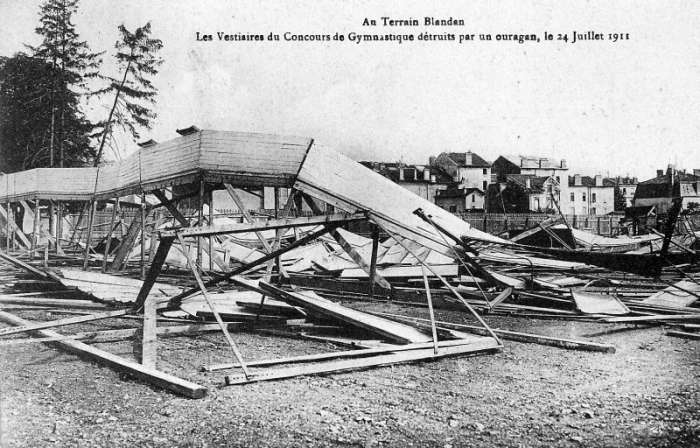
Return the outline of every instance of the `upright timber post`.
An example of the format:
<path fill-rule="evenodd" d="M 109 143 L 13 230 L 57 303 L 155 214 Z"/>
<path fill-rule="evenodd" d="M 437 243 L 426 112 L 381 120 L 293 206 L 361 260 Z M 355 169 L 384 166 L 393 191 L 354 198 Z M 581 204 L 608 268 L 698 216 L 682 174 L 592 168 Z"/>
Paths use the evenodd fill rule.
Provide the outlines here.
<path fill-rule="evenodd" d="M 213 226 L 213 190 L 209 192 L 208 217 L 208 225 Z M 213 260 L 214 258 L 212 253 L 214 252 L 214 240 L 212 235 L 209 235 L 208 240 L 210 250 L 209 263 L 209 270 L 213 272 L 213 267 L 214 263 Z"/>
<path fill-rule="evenodd" d="M 114 232 L 114 228 L 119 206 L 119 199 L 117 198 L 114 203 L 111 217 L 109 231 L 106 242 L 106 246 L 104 252 L 103 262 L 102 267 L 102 272 L 106 272 L 108 255 L 109 255 L 113 232 Z"/>
<path fill-rule="evenodd" d="M 30 259 L 34 259 L 34 254 L 38 244 L 39 238 L 40 211 L 40 201 L 37 197 L 35 200 L 34 217 L 32 235 L 30 251 Z"/>
<path fill-rule="evenodd" d="M 279 219 L 279 205 L 280 201 L 279 192 L 279 188 L 274 186 L 274 215 L 275 219 Z M 281 283 L 281 261 L 279 257 L 276 257 L 274 263 L 277 268 L 277 274 L 278 284 Z M 275 248 L 279 250 L 282 235 L 279 230 L 276 235 L 277 237 L 275 243 Z"/>
<path fill-rule="evenodd" d="M 141 232 L 140 257 L 140 276 L 142 280 L 145 278 L 145 249 L 146 223 L 146 199 L 145 192 L 141 192 L 141 207 L 140 209 L 142 225 Z"/>
<path fill-rule="evenodd" d="M 379 234 L 379 230 L 377 224 L 371 224 L 372 246 L 372 253 L 371 257 L 369 278 L 370 286 L 370 299 L 373 299 L 375 292 L 375 286 L 376 282 L 374 280 L 376 273 L 377 258 L 378 252 Z"/>
<path fill-rule="evenodd" d="M 198 227 L 203 227 L 203 216 L 204 194 L 204 181 L 202 180 L 199 184 L 198 209 Z M 197 270 L 201 276 L 202 270 L 202 241 L 202 237 L 197 237 L 197 256 L 196 260 Z"/>
<path fill-rule="evenodd" d="M 86 246 L 83 266 L 83 270 L 87 270 L 89 259 L 90 248 L 92 241 L 92 230 L 97 203 L 93 200 L 90 205 L 89 210 L 87 229 Z"/>
<path fill-rule="evenodd" d="M 10 223 L 13 218 L 12 213 L 12 207 L 10 202 L 7 203 L 6 227 L 6 248 L 9 254 L 13 240 L 12 228 Z"/>

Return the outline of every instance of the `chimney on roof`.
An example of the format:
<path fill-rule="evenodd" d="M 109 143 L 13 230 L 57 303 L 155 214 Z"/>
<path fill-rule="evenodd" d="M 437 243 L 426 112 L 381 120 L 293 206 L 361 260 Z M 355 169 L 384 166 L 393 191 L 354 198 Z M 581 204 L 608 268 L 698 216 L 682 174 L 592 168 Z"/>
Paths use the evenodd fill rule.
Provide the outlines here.
<path fill-rule="evenodd" d="M 657 173 L 657 177 L 659 177 L 664 175 L 664 171 L 662 170 L 657 170 L 656 175 Z"/>
<path fill-rule="evenodd" d="M 469 152 L 465 153 L 465 164 L 466 166 L 470 166 L 473 164 L 473 160 L 472 153 L 471 151 L 467 151 Z"/>
<path fill-rule="evenodd" d="M 561 168 L 567 168 L 566 164 L 566 160 L 565 159 L 561 159 Z"/>
<path fill-rule="evenodd" d="M 183 136 L 184 136 L 200 132 L 201 130 L 195 126 L 194 125 L 187 128 L 181 129 L 176 130 L 177 133 Z"/>
<path fill-rule="evenodd" d="M 157 143 L 155 140 L 151 139 L 137 144 L 139 147 L 144 148 L 145 148 L 156 145 Z"/>
<path fill-rule="evenodd" d="M 429 167 L 425 166 L 423 172 L 423 180 L 426 181 L 430 181 L 430 171 Z"/>
<path fill-rule="evenodd" d="M 637 177 L 633 177 L 632 179 L 632 183 L 636 184 L 638 182 L 638 178 Z"/>
<path fill-rule="evenodd" d="M 581 186 L 582 184 L 582 179 L 580 174 L 575 174 L 574 177 L 574 186 Z"/>
<path fill-rule="evenodd" d="M 700 176 L 700 169 L 693 169 L 693 175 L 698 176 Z"/>
<path fill-rule="evenodd" d="M 602 175 L 596 175 L 595 178 L 595 186 L 598 187 L 602 187 L 603 185 L 603 180 Z"/>

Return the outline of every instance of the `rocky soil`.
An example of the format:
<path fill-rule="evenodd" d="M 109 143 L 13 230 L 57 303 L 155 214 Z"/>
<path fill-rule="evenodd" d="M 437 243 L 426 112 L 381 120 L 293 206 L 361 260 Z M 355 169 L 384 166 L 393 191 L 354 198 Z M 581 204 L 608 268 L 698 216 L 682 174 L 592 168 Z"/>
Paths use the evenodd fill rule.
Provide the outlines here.
<path fill-rule="evenodd" d="M 182 398 L 42 344 L 0 346 L 0 446 L 5 447 L 296 447 L 300 446 L 423 447 L 501 446 L 506 447 L 593 447 L 700 446 L 700 341 L 689 341 L 665 336 L 662 328 L 628 325 L 486 316 L 488 323 L 498 328 L 609 343 L 618 349 L 614 354 L 564 350 L 558 348 L 505 341 L 505 348 L 498 353 L 315 377 L 305 377 L 241 386 L 223 386 L 227 371 L 201 373 L 199 365 L 230 361 L 230 353 L 221 334 L 161 339 L 159 368 L 211 388 L 208 397 L 198 400 Z M 238 332 L 234 336 L 247 360 L 338 350 L 329 344 Z M 426 317 L 426 310 L 378 304 L 359 304 L 363 308 Z M 131 358 L 131 343 L 99 344 L 100 348 Z M 437 318 L 454 322 L 470 322 L 465 313 L 438 311 Z M 38 312 L 16 313 L 33 320 L 57 319 Z M 76 328 L 85 330 L 107 328 L 102 322 Z"/>

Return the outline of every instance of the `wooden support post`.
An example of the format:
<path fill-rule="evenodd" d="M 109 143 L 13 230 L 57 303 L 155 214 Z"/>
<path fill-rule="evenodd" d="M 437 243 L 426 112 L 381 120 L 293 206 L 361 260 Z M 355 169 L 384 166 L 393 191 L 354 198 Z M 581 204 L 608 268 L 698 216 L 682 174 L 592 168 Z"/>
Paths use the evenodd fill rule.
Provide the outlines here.
<path fill-rule="evenodd" d="M 204 194 L 204 181 L 200 181 L 199 185 L 198 208 L 198 221 L 197 226 L 202 228 L 203 224 L 203 216 Z M 197 252 L 196 265 L 200 276 L 202 272 L 202 238 L 197 236 Z"/>
<path fill-rule="evenodd" d="M 56 242 L 55 247 L 57 255 L 62 253 L 62 242 L 61 244 L 63 233 L 63 203 L 58 202 L 57 207 L 57 212 L 56 235 Z"/>
<path fill-rule="evenodd" d="M 141 227 L 140 254 L 140 275 L 141 279 L 144 279 L 146 270 L 145 265 L 145 248 L 146 226 L 146 199 L 145 192 L 141 192 L 141 205 L 140 209 L 142 226 Z"/>
<path fill-rule="evenodd" d="M 141 219 L 141 214 L 137 214 L 129 227 L 118 248 L 109 269 L 115 271 L 120 269 L 122 265 L 125 265 L 128 260 L 128 257 L 134 245 L 144 223 Z M 147 216 L 153 207 L 148 205 L 145 214 Z"/>
<path fill-rule="evenodd" d="M 157 361 L 157 324 L 156 303 L 155 298 L 151 297 L 145 300 L 143 311 L 142 344 L 141 357 L 141 362 L 144 367 L 151 369 L 156 369 Z"/>
<path fill-rule="evenodd" d="M 174 237 L 168 238 L 161 238 L 157 251 L 149 270 L 138 294 L 134 304 L 134 310 L 137 311 L 144 306 L 146 300 L 162 269 L 163 264 L 167 258 L 168 253 L 174 241 Z"/>
<path fill-rule="evenodd" d="M 213 205 L 213 191 L 210 191 L 208 198 L 209 198 L 208 211 L 208 223 L 211 227 L 214 225 L 213 220 L 214 220 Z M 212 235 L 208 236 L 208 245 L 213 251 L 214 245 L 214 239 Z M 209 260 L 209 271 L 213 271 L 214 262 L 213 261 L 213 257 L 210 253 Z"/>
<path fill-rule="evenodd" d="M 435 324 L 435 320 L 430 289 L 428 280 L 427 273 L 425 266 L 421 266 L 427 299 L 428 304 L 431 327 L 434 346 L 434 352 L 437 356 L 438 352 L 438 341 L 437 330 Z"/>
<path fill-rule="evenodd" d="M 109 232 L 107 236 L 103 259 L 102 268 L 102 272 L 105 272 L 107 267 L 107 259 L 110 252 L 110 248 L 117 214 L 119 205 L 119 199 L 116 199 L 113 205 L 112 215 L 111 216 Z"/>
<path fill-rule="evenodd" d="M 370 293 L 369 295 L 370 299 L 373 299 L 375 292 L 375 286 L 376 282 L 374 280 L 376 273 L 379 239 L 379 229 L 375 224 L 371 224 L 372 248 L 372 252 L 370 264 L 369 283 L 370 281 Z"/>
<path fill-rule="evenodd" d="M 30 255 L 30 260 L 34 258 L 35 254 L 35 251 L 37 248 L 39 240 L 40 214 L 40 201 L 37 197 L 35 200 L 34 214 L 32 236 L 31 240 Z"/>
<path fill-rule="evenodd" d="M 11 220 L 13 219 L 12 214 L 12 210 L 11 203 L 7 202 L 7 213 L 5 214 L 6 224 L 6 250 L 9 252 L 12 247 L 13 239 L 13 234 L 11 224 Z"/>
<path fill-rule="evenodd" d="M 146 368 L 141 365 L 107 352 L 77 341 L 67 340 L 62 340 L 55 343 L 66 350 L 80 356 L 123 372 L 127 372 L 145 381 L 158 386 L 184 395 L 191 398 L 203 398 L 207 392 L 206 388 L 180 378 L 155 370 Z M 0 311 L 0 320 L 15 325 L 32 325 L 30 322 L 8 313 Z M 39 336 L 58 339 L 66 337 L 59 333 L 49 330 L 38 330 Z"/>
<path fill-rule="evenodd" d="M 86 244 L 84 260 L 83 266 L 83 270 L 87 270 L 89 262 L 89 257 L 92 241 L 92 229 L 95 215 L 96 211 L 97 202 L 93 200 L 90 206 L 88 218 Z"/>
<path fill-rule="evenodd" d="M 229 332 L 227 327 L 223 322 L 219 314 L 216 310 L 202 279 L 188 252 L 185 252 L 185 256 L 192 272 L 197 282 L 197 284 L 203 295 L 216 320 L 225 336 L 229 344 L 245 375 L 246 379 L 249 379 L 251 375 L 243 360 L 242 356 L 238 349 Z M 178 233 L 178 238 L 181 245 L 185 248 L 184 238 Z"/>

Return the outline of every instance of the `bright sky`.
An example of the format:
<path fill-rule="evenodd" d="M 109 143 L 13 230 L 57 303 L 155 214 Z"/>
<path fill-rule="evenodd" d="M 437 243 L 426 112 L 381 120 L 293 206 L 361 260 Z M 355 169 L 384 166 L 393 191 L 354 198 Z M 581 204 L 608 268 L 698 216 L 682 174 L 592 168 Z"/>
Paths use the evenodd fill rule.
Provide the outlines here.
<path fill-rule="evenodd" d="M 120 22 L 133 29 L 151 20 L 154 34 L 164 41 L 162 68 L 155 81 L 159 89 L 157 117 L 153 130 L 141 135 L 161 142 L 176 137 L 175 130 L 194 124 L 201 128 L 307 136 L 359 160 L 422 162 L 444 151 L 474 151 L 491 162 L 501 154 L 527 154 L 567 159 L 571 174 L 633 175 L 645 179 L 672 162 L 685 169 L 700 168 L 696 146 L 700 138 L 700 94 L 697 85 L 700 75 L 700 2 L 655 0 L 631 2 L 587 1 L 325 1 L 299 0 L 237 1 L 209 0 L 190 1 L 82 0 L 75 22 L 78 31 L 94 51 L 107 51 L 106 58 L 112 56 Z M 348 42 L 348 33 L 453 34 L 521 34 L 567 33 L 570 40 L 573 31 L 602 33 L 606 41 L 518 43 L 512 42 Z M 33 30 L 38 24 L 39 0 L 1 0 L 0 5 L 0 55 L 8 56 L 39 40 Z M 216 33 L 280 34 L 279 42 L 219 42 Z M 283 33 L 345 35 L 345 42 L 285 42 Z M 464 27 L 427 27 L 422 24 L 425 16 L 464 19 Z M 420 20 L 420 27 L 382 27 L 380 17 Z M 629 33 L 629 40 L 609 42 L 609 33 Z M 214 42 L 196 41 L 196 33 L 214 35 Z M 362 27 L 365 18 L 378 20 L 379 27 Z"/>

